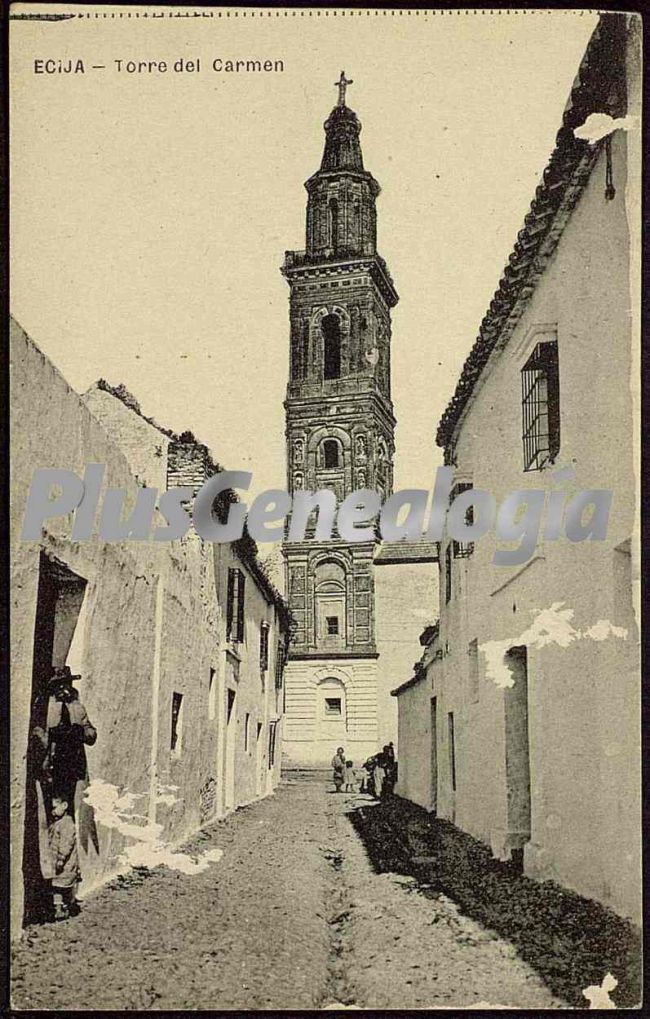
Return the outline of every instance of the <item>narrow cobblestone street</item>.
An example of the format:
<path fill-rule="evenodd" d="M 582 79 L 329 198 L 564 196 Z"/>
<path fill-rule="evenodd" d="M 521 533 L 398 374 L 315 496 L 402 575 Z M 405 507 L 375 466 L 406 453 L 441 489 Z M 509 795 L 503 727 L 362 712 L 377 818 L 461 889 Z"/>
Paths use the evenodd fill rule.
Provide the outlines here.
<path fill-rule="evenodd" d="M 376 873 L 346 812 L 371 805 L 371 798 L 354 794 L 336 796 L 318 782 L 285 783 L 274 797 L 239 811 L 199 835 L 189 846 L 189 851 L 217 847 L 225 851 L 221 860 L 192 877 L 161 867 L 150 873 L 135 871 L 88 899 L 79 918 L 28 930 L 15 951 L 13 967 L 13 1005 L 21 1009 L 310 1009 L 342 1004 L 362 1008 L 470 1007 L 482 1003 L 532 1008 L 562 1007 L 509 943 L 463 916 L 448 897 L 427 898 L 414 879 L 394 873 Z"/>

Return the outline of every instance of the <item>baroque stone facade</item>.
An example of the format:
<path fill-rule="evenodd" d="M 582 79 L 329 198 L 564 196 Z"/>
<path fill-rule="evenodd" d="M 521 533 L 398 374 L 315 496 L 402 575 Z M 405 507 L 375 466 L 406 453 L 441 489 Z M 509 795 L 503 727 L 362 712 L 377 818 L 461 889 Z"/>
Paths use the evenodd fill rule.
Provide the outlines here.
<path fill-rule="evenodd" d="M 376 199 L 381 188 L 364 166 L 359 139 L 361 125 L 355 113 L 346 106 L 344 86 L 338 102 L 325 124 L 326 141 L 321 167 L 305 184 L 308 195 L 305 251 L 287 251 L 283 271 L 290 288 L 290 376 L 285 399 L 288 491 L 329 489 L 335 493 L 338 505 L 355 489 L 374 489 L 385 499 L 392 491 L 395 422 L 390 391 L 391 311 L 398 299 L 392 279 L 376 247 Z M 314 542 L 312 520 L 304 542 L 284 542 L 289 604 L 295 625 L 287 670 L 285 754 L 294 763 L 322 763 L 330 760 L 338 740 L 357 758 L 376 749 L 377 732 L 375 609 L 373 562 L 375 543 L 348 543 L 334 536 L 331 541 Z"/>

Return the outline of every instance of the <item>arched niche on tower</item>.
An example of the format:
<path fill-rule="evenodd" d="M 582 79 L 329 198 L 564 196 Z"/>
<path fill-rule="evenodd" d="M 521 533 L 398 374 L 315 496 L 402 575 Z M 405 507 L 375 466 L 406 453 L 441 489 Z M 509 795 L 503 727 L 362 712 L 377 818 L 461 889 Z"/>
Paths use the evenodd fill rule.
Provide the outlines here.
<path fill-rule="evenodd" d="M 290 370 L 290 381 L 293 383 L 302 381 L 308 378 L 311 373 L 310 367 L 312 358 L 310 347 L 310 317 L 303 312 L 292 315 L 291 324 L 291 347 Z"/>
<path fill-rule="evenodd" d="M 375 489 L 379 494 L 383 502 L 392 490 L 392 470 L 391 457 L 387 442 L 383 436 L 379 436 L 376 442 L 374 470 L 375 476 Z"/>
<path fill-rule="evenodd" d="M 353 576 L 350 554 L 342 550 L 319 550 L 310 557 L 308 569 L 311 616 L 313 622 L 314 646 L 319 649 L 342 650 L 346 647 L 351 624 L 350 614 L 353 603 Z"/>
<path fill-rule="evenodd" d="M 309 436 L 306 454 L 309 478 L 313 480 L 315 488 L 326 487 L 332 487 L 341 496 L 349 492 L 352 475 L 352 448 L 350 435 L 346 430 L 334 425 L 324 425 L 315 429 Z M 336 442 L 337 446 L 338 462 L 337 466 L 326 466 L 326 442 Z"/>
<path fill-rule="evenodd" d="M 338 676 L 328 675 L 318 681 L 316 685 L 316 739 L 332 741 L 332 753 L 338 744 L 344 744 L 347 737 L 348 728 L 347 723 L 347 701 L 345 684 Z"/>

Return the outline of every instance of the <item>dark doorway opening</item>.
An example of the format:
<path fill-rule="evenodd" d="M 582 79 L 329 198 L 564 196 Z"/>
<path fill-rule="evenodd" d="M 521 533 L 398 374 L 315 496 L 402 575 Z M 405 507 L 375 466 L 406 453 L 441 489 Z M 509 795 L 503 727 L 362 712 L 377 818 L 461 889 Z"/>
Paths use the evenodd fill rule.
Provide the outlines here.
<path fill-rule="evenodd" d="M 23 854 L 24 906 L 24 925 L 48 919 L 50 907 L 50 886 L 42 877 L 39 843 L 39 789 L 37 785 L 40 761 L 31 734 L 36 725 L 46 730 L 48 705 L 47 684 L 53 667 L 65 665 L 77 626 L 86 590 L 86 580 L 76 574 L 62 563 L 41 553 L 39 564 L 39 575 L 34 636 L 30 721 L 26 762 L 25 816 Z M 41 828 L 44 805 L 41 798 Z"/>
<path fill-rule="evenodd" d="M 513 685 L 505 691 L 505 726 L 508 835 L 513 861 L 516 865 L 523 867 L 523 846 L 529 841 L 531 833 L 531 801 L 528 691 L 528 663 L 526 646 L 517 646 L 509 649 L 506 655 L 506 661 L 513 677 Z"/>
<path fill-rule="evenodd" d="M 437 747 L 437 697 L 432 697 L 430 701 L 430 722 L 431 754 L 430 762 L 431 770 L 431 784 L 430 789 L 431 809 L 431 813 L 435 816 L 437 812 L 437 786 L 438 770 Z"/>

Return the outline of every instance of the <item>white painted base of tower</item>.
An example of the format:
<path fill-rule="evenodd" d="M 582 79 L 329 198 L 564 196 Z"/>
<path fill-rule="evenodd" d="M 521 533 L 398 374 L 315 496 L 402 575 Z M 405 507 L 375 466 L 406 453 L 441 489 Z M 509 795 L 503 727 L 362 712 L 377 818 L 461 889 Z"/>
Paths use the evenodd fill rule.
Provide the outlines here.
<path fill-rule="evenodd" d="M 377 659 L 362 659 L 310 660 L 289 661 L 285 670 L 285 710 L 282 745 L 284 766 L 328 767 L 337 748 L 343 746 L 347 760 L 352 760 L 358 769 L 369 756 L 378 752 L 377 702 Z"/>

